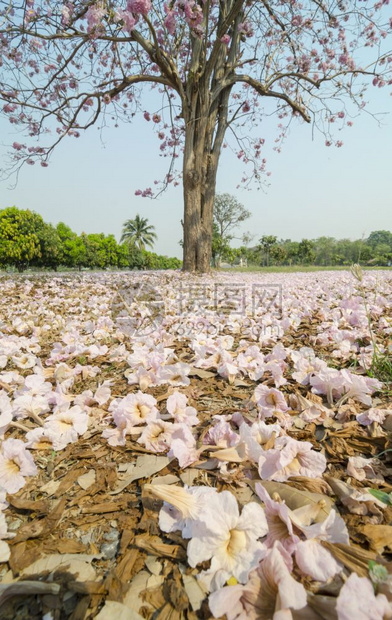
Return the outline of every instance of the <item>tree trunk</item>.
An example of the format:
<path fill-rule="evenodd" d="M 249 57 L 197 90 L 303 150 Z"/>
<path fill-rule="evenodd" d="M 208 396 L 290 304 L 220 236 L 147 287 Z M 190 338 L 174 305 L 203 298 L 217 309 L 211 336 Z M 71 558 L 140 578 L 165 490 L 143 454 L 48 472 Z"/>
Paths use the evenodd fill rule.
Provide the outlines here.
<path fill-rule="evenodd" d="M 190 136 L 191 145 L 186 143 L 184 157 L 183 176 L 184 198 L 184 219 L 183 271 L 187 271 L 205 273 L 211 270 L 213 222 L 213 210 L 216 186 L 217 158 L 212 156 L 209 151 L 209 145 L 197 140 L 192 140 L 192 136 Z"/>

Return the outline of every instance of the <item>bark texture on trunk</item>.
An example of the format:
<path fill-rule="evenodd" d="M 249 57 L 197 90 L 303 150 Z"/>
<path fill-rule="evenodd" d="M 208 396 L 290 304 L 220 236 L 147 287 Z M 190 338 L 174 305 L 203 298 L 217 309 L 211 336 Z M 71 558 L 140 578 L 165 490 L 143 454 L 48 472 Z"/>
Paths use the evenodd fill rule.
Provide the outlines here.
<path fill-rule="evenodd" d="M 185 124 L 185 141 L 183 167 L 184 209 L 184 228 L 183 267 L 184 271 L 209 272 L 211 268 L 213 224 L 213 213 L 218 165 L 224 137 L 228 124 L 228 106 L 230 94 L 233 84 L 230 80 L 236 58 L 239 34 L 233 39 L 229 54 L 225 46 L 216 43 L 209 57 L 205 40 L 194 37 L 192 44 L 191 61 L 182 102 L 182 112 Z M 236 0 L 228 0 L 222 7 L 218 29 L 225 24 L 225 20 L 235 20 L 234 30 L 243 17 L 241 10 L 244 1 Z"/>

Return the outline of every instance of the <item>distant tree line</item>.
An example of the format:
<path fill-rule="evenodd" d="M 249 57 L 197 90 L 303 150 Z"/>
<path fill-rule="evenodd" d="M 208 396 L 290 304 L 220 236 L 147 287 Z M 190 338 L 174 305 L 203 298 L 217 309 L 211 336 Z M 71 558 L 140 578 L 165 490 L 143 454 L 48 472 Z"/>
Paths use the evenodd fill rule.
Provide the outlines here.
<path fill-rule="evenodd" d="M 232 264 L 246 261 L 248 264 L 264 266 L 281 266 L 304 265 L 327 266 L 348 266 L 354 263 L 371 266 L 385 266 L 392 265 L 392 232 L 384 230 L 374 231 L 366 239 L 352 240 L 324 236 L 314 239 L 303 239 L 299 241 L 293 241 L 289 239 L 279 239 L 273 235 L 263 235 L 253 247 L 249 247 L 255 236 L 246 233 L 240 237 L 236 236 L 239 224 L 248 219 L 251 215 L 235 197 L 229 194 L 218 194 L 215 199 L 214 208 L 214 218 L 212 252 L 213 265 L 218 268 L 223 260 Z M 230 245 L 234 239 L 242 239 L 243 245 L 239 248 L 234 248 Z"/>
<path fill-rule="evenodd" d="M 345 239 L 339 239 L 324 236 L 314 239 L 304 239 L 295 242 L 290 239 L 280 240 L 274 235 L 265 235 L 261 237 L 258 244 L 251 248 L 243 247 L 234 251 L 235 258 L 243 256 L 247 259 L 248 263 L 266 266 L 291 265 L 340 266 L 348 266 L 355 262 L 367 266 L 392 266 L 392 235 L 390 231 L 381 230 L 372 232 L 368 238 L 355 240 Z"/>
<path fill-rule="evenodd" d="M 30 267 L 57 269 L 61 267 L 81 269 L 86 268 L 94 269 L 117 268 L 142 269 L 176 269 L 182 267 L 179 259 L 158 255 L 145 249 L 145 245 L 151 245 L 156 236 L 152 226 L 147 226 L 147 220 L 140 218 L 148 230 L 147 244 L 139 235 L 136 240 L 123 235 L 123 243 L 118 243 L 113 235 L 77 233 L 73 232 L 69 226 L 61 222 L 55 226 L 45 222 L 40 215 L 32 211 L 9 207 L 0 210 L 0 268 L 12 267 L 21 272 Z M 127 220 L 128 226 L 132 220 Z"/>

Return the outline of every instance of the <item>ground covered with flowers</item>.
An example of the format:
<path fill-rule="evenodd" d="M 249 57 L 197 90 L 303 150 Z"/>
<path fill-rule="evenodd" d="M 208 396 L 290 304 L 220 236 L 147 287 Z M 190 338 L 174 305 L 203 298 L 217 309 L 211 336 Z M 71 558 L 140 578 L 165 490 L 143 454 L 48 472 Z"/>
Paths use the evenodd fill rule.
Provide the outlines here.
<path fill-rule="evenodd" d="M 391 445 L 392 414 L 390 368 L 392 321 L 392 273 L 355 271 L 296 274 L 222 274 L 203 277 L 176 273 L 111 273 L 0 277 L 0 599 L 2 619 L 190 619 L 203 618 L 300 620 L 379 620 L 392 617 L 392 526 Z"/>

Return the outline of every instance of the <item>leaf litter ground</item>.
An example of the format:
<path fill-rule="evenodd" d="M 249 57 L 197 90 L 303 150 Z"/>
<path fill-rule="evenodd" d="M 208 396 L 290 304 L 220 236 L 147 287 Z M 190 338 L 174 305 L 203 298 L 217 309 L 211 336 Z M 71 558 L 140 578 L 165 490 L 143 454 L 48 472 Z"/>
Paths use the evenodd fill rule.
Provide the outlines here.
<path fill-rule="evenodd" d="M 110 402 L 141 391 L 155 397 L 160 414 L 165 417 L 167 398 L 177 390 L 196 408 L 199 422 L 193 430 L 198 448 L 218 417 L 240 414 L 250 424 L 260 417 L 253 393 L 259 384 L 275 389 L 277 380 L 268 369 L 255 381 L 247 370 L 196 363 L 200 359 L 191 344 L 194 339 L 232 337 L 231 357 L 234 367 L 240 352 L 255 344 L 266 357 L 279 342 L 288 352 L 309 346 L 331 369 L 349 369 L 363 377 L 372 352 L 372 337 L 388 355 L 391 324 L 392 275 L 386 272 L 367 279 L 366 297 L 371 306 L 370 324 L 354 279 L 347 273 L 325 273 L 249 276 L 249 292 L 238 303 L 233 286 L 234 275 L 202 279 L 178 274 L 109 274 L 3 277 L 0 313 L 0 388 L 12 404 L 27 377 L 41 373 L 54 390 L 63 376 L 74 378 L 63 391 L 74 399 L 82 394 L 89 421 L 87 431 L 58 451 L 49 445 L 31 451 L 38 471 L 18 492 L 7 494 L 6 521 L 9 558 L 0 565 L 1 617 L 6 619 L 41 618 L 131 618 L 178 619 L 211 618 L 206 585 L 197 576 L 208 564 L 191 568 L 187 561 L 187 542 L 179 532 L 163 533 L 157 521 L 162 502 L 143 489 L 147 483 L 213 487 L 220 491 L 229 490 L 241 505 L 260 500 L 254 492 L 259 470 L 245 458 L 221 461 L 205 448 L 196 462 L 181 468 L 177 459 L 148 449 L 137 441 L 138 435 L 127 435 L 125 445 L 110 445 L 101 432 L 111 423 Z M 373 562 L 389 569 L 392 550 L 392 508 L 388 500 L 381 501 L 371 495 L 363 500 L 365 488 L 391 493 L 390 446 L 391 417 L 387 415 L 382 423 L 359 424 L 355 416 L 374 408 L 392 413 L 387 382 L 373 392 L 370 405 L 349 396 L 341 406 L 292 377 L 293 364 L 285 363 L 279 389 L 291 406 L 285 414 L 291 421 L 286 434 L 300 441 L 309 442 L 326 456 L 328 466 L 321 477 L 293 475 L 283 482 L 272 479 L 261 481 L 271 497 L 277 494 L 292 510 L 322 501 L 321 520 L 333 506 L 346 522 L 351 544 L 323 542 L 342 567 L 342 573 L 322 585 L 295 569 L 295 578 L 305 586 L 314 618 L 337 618 L 334 602 L 350 572 L 367 578 Z M 135 345 L 151 341 L 170 349 L 174 362 L 186 365 L 181 381 L 172 374 L 165 380 L 155 381 L 141 376 L 138 383 L 129 383 L 129 355 L 135 352 Z M 27 432 L 42 425 L 51 411 L 30 415 L 13 409 L 13 422 L 3 428 L 3 441 L 13 437 L 25 441 Z M 283 301 L 265 305 L 254 315 L 254 284 L 284 287 Z M 348 458 L 359 456 L 367 460 L 376 458 L 377 471 L 372 477 L 348 474 Z M 332 410 L 331 416 L 305 421 L 299 397 Z M 101 404 L 84 396 L 88 389 L 93 394 L 105 381 L 110 382 L 110 398 Z M 149 303 L 154 301 L 154 290 L 168 301 L 157 322 L 157 311 L 150 312 Z M 150 278 L 150 300 L 138 298 L 139 281 Z M 223 291 L 231 304 L 217 306 L 216 290 Z M 190 296 L 187 307 L 178 305 L 186 290 Z M 206 285 L 214 294 L 206 301 Z M 272 416 L 267 422 L 275 423 L 280 417 Z M 118 310 L 118 293 L 124 305 Z"/>

